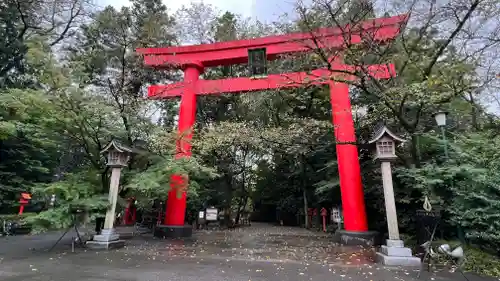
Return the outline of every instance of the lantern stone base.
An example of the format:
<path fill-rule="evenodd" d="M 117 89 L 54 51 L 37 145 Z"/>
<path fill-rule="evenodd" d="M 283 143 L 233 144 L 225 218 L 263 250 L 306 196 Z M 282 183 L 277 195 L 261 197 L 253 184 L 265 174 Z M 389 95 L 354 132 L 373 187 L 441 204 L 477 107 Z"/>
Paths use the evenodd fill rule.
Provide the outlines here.
<path fill-rule="evenodd" d="M 160 238 L 187 238 L 192 236 L 193 228 L 191 225 L 183 225 L 179 226 L 167 225 L 159 225 L 155 227 L 154 232 L 154 236 Z"/>
<path fill-rule="evenodd" d="M 93 249 L 106 249 L 104 250 L 119 248 L 124 247 L 125 242 L 124 241 L 119 239 L 119 234 L 115 233 L 114 229 L 103 229 L 99 235 L 94 235 L 93 240 L 89 241 L 86 242 L 87 247 Z"/>
<path fill-rule="evenodd" d="M 412 256 L 412 252 L 410 248 L 405 248 L 402 240 L 387 240 L 387 245 L 383 245 L 380 250 L 376 255 L 376 259 L 378 263 L 389 266 L 400 266 L 417 267 L 421 266 L 421 262 L 420 258 Z"/>
<path fill-rule="evenodd" d="M 351 231 L 341 230 L 337 230 L 334 235 L 335 241 L 343 245 L 360 246 L 371 247 L 378 244 L 377 243 L 378 232 L 374 231 L 357 232 Z"/>

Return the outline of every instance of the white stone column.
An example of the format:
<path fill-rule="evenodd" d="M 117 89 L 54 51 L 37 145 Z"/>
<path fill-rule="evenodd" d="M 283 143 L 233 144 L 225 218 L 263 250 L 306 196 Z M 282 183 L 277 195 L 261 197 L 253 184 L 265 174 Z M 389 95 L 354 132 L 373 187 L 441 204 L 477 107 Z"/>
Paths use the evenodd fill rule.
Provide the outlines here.
<path fill-rule="evenodd" d="M 388 227 L 389 239 L 392 240 L 400 240 L 399 233 L 397 215 L 393 186 L 391 165 L 390 161 L 381 161 L 381 168 L 383 185 L 386 213 Z"/>
<path fill-rule="evenodd" d="M 111 167 L 112 171 L 111 172 L 110 187 L 108 197 L 109 202 L 109 206 L 106 213 L 104 227 L 99 235 L 94 235 L 93 240 L 87 242 L 87 246 L 91 248 L 98 249 L 107 249 L 117 247 L 121 247 L 124 245 L 124 241 L 119 239 L 119 234 L 116 233 L 114 227 L 114 222 L 116 217 L 115 213 L 118 194 L 119 184 L 121 172 L 121 167 L 114 166 L 116 167 Z"/>
<path fill-rule="evenodd" d="M 116 213 L 116 207 L 118 195 L 119 185 L 121 173 L 121 167 L 112 167 L 112 170 L 110 182 L 110 186 L 108 198 L 110 206 L 107 210 L 105 218 L 104 229 L 113 229 L 116 216 L 115 211 Z"/>

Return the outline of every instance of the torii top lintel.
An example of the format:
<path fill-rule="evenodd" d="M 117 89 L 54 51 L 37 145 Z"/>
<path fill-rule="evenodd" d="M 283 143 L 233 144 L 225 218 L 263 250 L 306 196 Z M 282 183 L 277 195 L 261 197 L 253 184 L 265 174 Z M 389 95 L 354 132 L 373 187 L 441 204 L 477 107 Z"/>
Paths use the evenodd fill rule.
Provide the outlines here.
<path fill-rule="evenodd" d="M 381 42 L 395 38 L 406 23 L 408 18 L 407 13 L 397 16 L 368 20 L 352 27 L 348 25 L 343 28 L 323 28 L 311 33 L 294 33 L 283 35 L 265 37 L 197 45 L 156 48 L 138 48 L 137 52 L 144 55 L 144 63 L 149 66 L 156 67 L 183 67 L 184 65 L 195 64 L 205 67 L 210 67 L 244 63 L 248 63 L 248 50 L 258 48 L 266 48 L 267 59 L 271 60 L 282 54 L 309 51 L 313 48 L 343 48 L 348 44 L 361 44 L 364 35 L 368 34 L 370 39 Z M 345 33 L 350 34 L 350 42 L 346 42 Z"/>

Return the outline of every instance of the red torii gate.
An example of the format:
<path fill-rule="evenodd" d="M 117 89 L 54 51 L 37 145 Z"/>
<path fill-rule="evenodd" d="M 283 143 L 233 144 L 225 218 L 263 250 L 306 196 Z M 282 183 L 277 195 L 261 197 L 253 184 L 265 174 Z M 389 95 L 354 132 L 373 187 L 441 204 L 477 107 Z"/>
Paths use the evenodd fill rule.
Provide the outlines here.
<path fill-rule="evenodd" d="M 348 84 L 334 81 L 332 77 L 340 77 L 345 81 L 356 79 L 353 72 L 358 70 L 356 67 L 345 65 L 336 60 L 331 63 L 330 69 L 318 69 L 309 73 L 301 72 L 282 74 L 273 74 L 256 78 L 243 77 L 214 80 L 204 80 L 199 78 L 205 67 L 223 66 L 248 62 L 248 50 L 265 48 L 267 60 L 276 59 L 281 54 L 311 51 L 311 45 L 317 48 L 325 48 L 341 50 L 350 44 L 360 44 L 366 38 L 379 43 L 393 39 L 397 36 L 407 20 L 407 14 L 393 17 L 369 20 L 352 27 L 348 25 L 344 28 L 324 28 L 312 33 L 296 33 L 284 35 L 189 46 L 158 48 L 141 48 L 136 51 L 144 55 L 144 61 L 147 66 L 159 68 L 171 67 L 183 69 L 184 73 L 184 81 L 167 85 L 154 85 L 149 87 L 148 96 L 154 100 L 181 96 L 178 126 L 179 133 L 186 135 L 177 142 L 177 157 L 191 157 L 191 130 L 195 122 L 196 112 L 196 95 L 204 95 L 258 91 L 271 89 L 303 87 L 305 83 L 310 84 L 329 84 L 332 109 L 332 116 L 335 133 L 345 231 L 363 233 L 368 230 L 355 134 L 350 102 Z M 184 226 L 186 203 L 186 195 L 184 191 L 181 197 L 176 196 L 178 186 L 187 184 L 181 176 L 177 175 L 172 177 L 171 189 L 168 198 L 164 225 L 158 228 L 157 236 L 191 236 L 191 227 Z M 375 79 L 388 79 L 395 76 L 394 65 L 369 65 L 362 70 Z M 347 37 L 351 42 L 345 42 Z"/>

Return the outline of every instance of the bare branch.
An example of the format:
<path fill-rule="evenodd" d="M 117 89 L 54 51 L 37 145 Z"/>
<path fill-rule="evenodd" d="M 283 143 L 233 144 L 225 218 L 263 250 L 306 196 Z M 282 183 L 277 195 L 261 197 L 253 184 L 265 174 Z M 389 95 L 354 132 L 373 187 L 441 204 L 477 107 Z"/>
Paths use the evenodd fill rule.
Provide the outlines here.
<path fill-rule="evenodd" d="M 446 40 L 444 44 L 442 44 L 435 54 L 431 61 L 426 68 L 423 73 L 424 77 L 428 77 L 432 71 L 432 70 L 434 66 L 438 60 L 443 54 L 445 50 L 446 50 L 453 40 L 459 33 L 463 28 L 466 22 L 469 20 L 473 13 L 477 8 L 480 3 L 480 0 L 474 0 L 471 5 L 468 9 L 465 15 L 460 21 L 453 32 L 451 34 Z"/>

